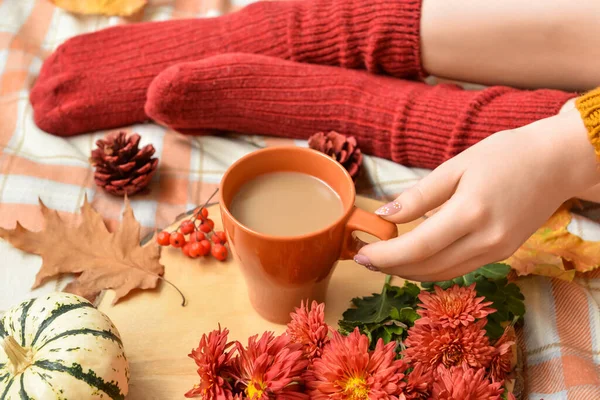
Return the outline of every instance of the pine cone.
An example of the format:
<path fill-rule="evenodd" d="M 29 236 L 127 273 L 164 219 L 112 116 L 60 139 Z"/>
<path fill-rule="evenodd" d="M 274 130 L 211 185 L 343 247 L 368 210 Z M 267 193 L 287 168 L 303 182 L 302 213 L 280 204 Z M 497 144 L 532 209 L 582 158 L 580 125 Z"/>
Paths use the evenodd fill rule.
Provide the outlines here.
<path fill-rule="evenodd" d="M 116 132 L 96 142 L 98 148 L 92 151 L 91 162 L 96 168 L 94 176 L 96 184 L 109 193 L 116 195 L 132 195 L 145 190 L 158 166 L 158 159 L 151 156 L 156 152 L 151 143 L 139 150 L 140 134 L 133 134 L 128 137 L 126 132 Z"/>
<path fill-rule="evenodd" d="M 310 148 L 317 150 L 326 154 L 344 166 L 354 181 L 358 177 L 362 163 L 363 156 L 360 149 L 358 148 L 356 139 L 352 136 L 347 136 L 333 131 L 326 133 L 320 132 L 313 135 L 308 139 L 308 144 Z"/>

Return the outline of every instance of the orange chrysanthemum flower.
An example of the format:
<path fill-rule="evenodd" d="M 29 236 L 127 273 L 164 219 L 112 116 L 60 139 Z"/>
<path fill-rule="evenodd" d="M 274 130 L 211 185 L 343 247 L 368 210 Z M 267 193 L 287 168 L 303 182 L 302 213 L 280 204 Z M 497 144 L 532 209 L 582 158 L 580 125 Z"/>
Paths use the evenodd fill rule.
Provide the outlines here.
<path fill-rule="evenodd" d="M 448 369 L 440 366 L 437 371 L 437 377 L 433 384 L 432 395 L 432 400 L 500 400 L 504 390 L 500 382 L 491 383 L 485 376 L 485 369 L 480 369 L 476 370 L 465 366 Z"/>
<path fill-rule="evenodd" d="M 196 385 L 184 395 L 189 398 L 200 397 L 204 400 L 214 400 L 231 399 L 233 395 L 231 383 L 232 363 L 233 352 L 227 352 L 233 346 L 233 342 L 227 342 L 228 330 L 220 328 L 211 332 L 208 336 L 204 334 L 201 339 L 198 348 L 194 349 L 189 355 L 196 363 L 198 367 L 197 373 L 200 377 L 200 383 Z"/>
<path fill-rule="evenodd" d="M 497 310 L 488 307 L 493 302 L 484 302 L 485 297 L 476 297 L 475 284 L 468 287 L 460 287 L 456 285 L 446 290 L 444 290 L 435 285 L 435 293 L 426 292 L 424 291 L 419 294 L 420 305 L 421 309 L 416 312 L 422 317 L 416 321 L 416 324 L 425 324 L 440 325 L 443 327 L 456 327 L 461 324 L 465 326 L 473 322 L 477 319 L 481 319 Z"/>
<path fill-rule="evenodd" d="M 246 349 L 238 341 L 236 345 L 239 356 L 236 360 L 236 377 L 245 397 L 250 400 L 267 400 L 275 397 L 280 400 L 303 400 L 308 399 L 308 395 L 301 393 L 303 381 L 302 375 L 308 364 L 301 350 L 301 345 L 290 343 L 289 338 L 286 334 L 276 337 L 270 332 L 265 332 L 259 339 L 256 335 L 249 338 Z"/>
<path fill-rule="evenodd" d="M 489 376 L 493 381 L 502 381 L 508 377 L 512 370 L 513 366 L 513 359 L 514 357 L 512 348 L 516 341 L 516 336 L 514 327 L 509 325 L 503 334 L 498 340 L 495 345 L 495 351 L 492 357 L 489 370 L 490 371 Z"/>
<path fill-rule="evenodd" d="M 407 384 L 404 390 L 405 400 L 424 400 L 430 398 L 431 383 L 433 378 L 431 369 L 421 363 L 417 363 L 407 377 Z"/>
<path fill-rule="evenodd" d="M 416 325 L 409 329 L 408 338 L 404 341 L 407 348 L 403 353 L 408 363 L 421 363 L 435 369 L 441 364 L 447 368 L 464 364 L 474 368 L 484 368 L 489 367 L 495 348 L 491 346 L 483 328 L 487 322 L 485 318 L 467 326 L 461 325 L 456 328 L 445 328 L 441 326 L 423 325 Z"/>
<path fill-rule="evenodd" d="M 324 349 L 321 359 L 314 359 L 313 369 L 307 373 L 306 383 L 311 400 L 366 400 L 370 399 L 387 400 L 397 400 L 403 393 L 403 388 L 407 385 L 403 380 L 407 364 L 401 360 L 396 360 L 395 343 L 384 345 L 381 339 L 377 342 L 375 350 L 369 352 L 369 339 L 357 329 L 346 338 L 335 331 L 330 342 Z"/>
<path fill-rule="evenodd" d="M 324 304 L 319 304 L 314 300 L 309 310 L 308 304 L 302 303 L 300 307 L 295 310 L 291 315 L 292 320 L 287 327 L 287 333 L 292 343 L 297 343 L 302 345 L 305 356 L 310 360 L 321 356 L 323 347 L 329 342 L 329 326 L 325 323 L 324 310 Z"/>

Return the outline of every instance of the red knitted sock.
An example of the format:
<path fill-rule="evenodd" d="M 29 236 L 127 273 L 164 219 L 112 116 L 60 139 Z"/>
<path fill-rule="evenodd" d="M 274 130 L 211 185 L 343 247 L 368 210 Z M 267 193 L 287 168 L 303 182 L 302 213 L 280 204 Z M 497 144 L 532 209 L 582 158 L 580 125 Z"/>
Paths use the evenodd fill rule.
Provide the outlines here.
<path fill-rule="evenodd" d="M 35 122 L 47 132 L 67 136 L 88 131 L 115 127 L 147 120 L 143 110 L 146 91 L 153 78 L 164 69 L 179 62 L 199 60 L 208 56 L 230 52 L 238 52 L 262 54 L 309 63 L 337 65 L 349 68 L 363 68 L 371 71 L 412 78 L 425 75 L 421 69 L 419 49 L 420 0 L 311 0 L 307 1 L 261 2 L 249 6 L 237 13 L 214 19 L 179 20 L 119 26 L 76 37 L 63 44 L 45 63 L 31 95 Z"/>
<path fill-rule="evenodd" d="M 440 85 L 434 86 L 333 67 L 302 64 L 256 55 L 226 54 L 194 62 L 176 65 L 159 74 L 149 87 L 146 111 L 149 116 L 185 133 L 199 133 L 202 128 L 305 139 L 316 132 L 333 130 L 356 137 L 363 151 L 407 165 L 432 168 L 493 133 L 522 126 L 557 113 L 563 104 L 576 94 L 550 90 L 522 91 L 505 87 L 494 87 L 479 91 L 466 91 L 455 85 Z"/>

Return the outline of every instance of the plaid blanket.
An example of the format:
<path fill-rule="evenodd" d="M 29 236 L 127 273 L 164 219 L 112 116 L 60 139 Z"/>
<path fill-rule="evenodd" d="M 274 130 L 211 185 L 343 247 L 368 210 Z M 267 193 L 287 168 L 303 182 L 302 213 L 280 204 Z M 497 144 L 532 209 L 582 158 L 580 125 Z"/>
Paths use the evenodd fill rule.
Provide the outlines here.
<path fill-rule="evenodd" d="M 0 226 L 13 228 L 17 219 L 30 230 L 42 228 L 38 197 L 67 218 L 74 218 L 86 195 L 111 226 L 117 223 L 123 206 L 123 201 L 96 189 L 88 158 L 96 140 L 108 132 L 97 132 L 67 139 L 51 136 L 38 129 L 33 122 L 28 96 L 43 60 L 61 43 L 70 37 L 114 25 L 154 20 L 215 16 L 238 9 L 254 0 L 152 0 L 144 12 L 131 19 L 100 17 L 78 17 L 55 7 L 47 0 L 0 0 Z M 529 399 L 579 399 L 583 400 L 600 399 L 600 272 L 578 276 L 572 283 L 539 277 L 525 277 L 518 281 L 526 297 L 527 314 L 521 336 L 525 357 L 526 392 Z M 132 205 L 145 230 L 166 226 L 180 213 L 202 202 L 213 192 L 226 168 L 238 158 L 260 147 L 293 144 L 306 147 L 306 142 L 237 135 L 217 137 L 186 137 L 152 124 L 125 127 L 127 131 L 141 133 L 142 144 L 153 143 L 161 165 L 152 183 L 150 194 L 133 198 Z M 32 292 L 30 287 L 41 264 L 39 257 L 25 254 L 0 241 L 0 311 L 26 298 L 63 288 L 65 280 L 53 281 Z M 384 200 L 392 199 L 426 174 L 426 170 L 410 169 L 375 157 L 366 157 L 364 164 L 366 177 L 356 186 L 360 194 Z M 576 217 L 570 227 L 571 231 L 589 240 L 600 240 L 600 225 L 589 219 Z"/>

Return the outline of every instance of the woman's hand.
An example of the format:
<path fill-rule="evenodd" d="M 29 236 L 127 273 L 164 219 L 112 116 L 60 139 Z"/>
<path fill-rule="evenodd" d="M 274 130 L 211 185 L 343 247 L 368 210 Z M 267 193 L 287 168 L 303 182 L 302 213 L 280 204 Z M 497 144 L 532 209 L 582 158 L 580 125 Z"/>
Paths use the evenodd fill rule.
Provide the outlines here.
<path fill-rule="evenodd" d="M 596 203 L 600 203 L 600 184 L 598 184 L 577 195 L 576 198 Z"/>
<path fill-rule="evenodd" d="M 405 223 L 419 218 L 435 208 L 442 207 L 412 231 L 392 240 L 373 243 L 362 248 L 355 260 L 360 263 L 378 269 L 382 272 L 420 281 L 447 280 L 467 273 L 485 264 L 506 259 L 543 224 L 562 203 L 600 182 L 600 175 L 594 151 L 587 138 L 587 132 L 577 111 L 572 110 L 515 130 L 500 132 L 486 139 L 443 164 L 412 188 L 406 191 L 395 200 L 377 211 L 382 217 L 396 223 Z"/>

